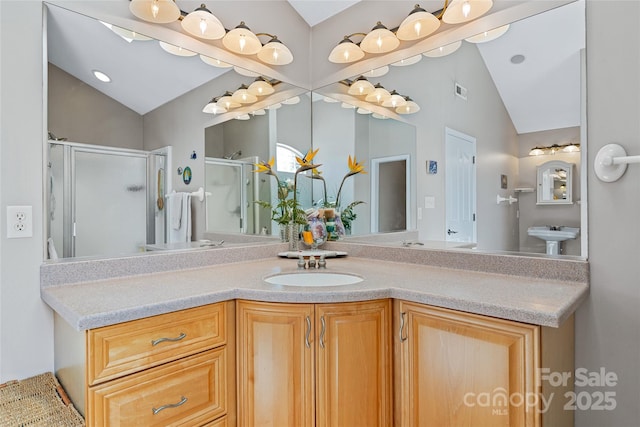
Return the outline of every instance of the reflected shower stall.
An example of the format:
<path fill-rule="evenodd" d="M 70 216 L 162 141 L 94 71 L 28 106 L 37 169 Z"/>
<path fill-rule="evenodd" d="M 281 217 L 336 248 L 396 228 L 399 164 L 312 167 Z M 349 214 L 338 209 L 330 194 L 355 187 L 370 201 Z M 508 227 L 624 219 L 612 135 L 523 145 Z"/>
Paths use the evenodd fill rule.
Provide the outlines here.
<path fill-rule="evenodd" d="M 258 157 L 237 160 L 205 157 L 205 186 L 207 194 L 206 201 L 206 231 L 211 232 L 226 232 L 255 234 L 261 232 L 260 221 L 260 206 L 253 202 L 260 199 L 260 187 L 257 173 L 253 172 L 254 164 L 258 162 Z"/>
<path fill-rule="evenodd" d="M 164 242 L 165 227 L 164 212 L 154 202 L 160 197 L 164 197 L 165 185 L 163 172 L 167 161 L 166 153 L 150 152 L 57 141 L 49 141 L 48 190 L 48 235 L 49 257 L 111 256 L 143 251 L 147 243 Z"/>

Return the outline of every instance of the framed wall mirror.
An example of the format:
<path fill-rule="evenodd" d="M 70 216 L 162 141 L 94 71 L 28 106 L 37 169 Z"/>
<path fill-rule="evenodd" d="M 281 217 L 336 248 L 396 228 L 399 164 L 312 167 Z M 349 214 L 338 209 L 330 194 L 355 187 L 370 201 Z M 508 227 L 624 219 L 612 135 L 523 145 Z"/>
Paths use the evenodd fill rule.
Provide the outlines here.
<path fill-rule="evenodd" d="M 572 204 L 573 173 L 573 164 L 561 161 L 550 161 L 544 163 L 537 167 L 537 205 Z"/>

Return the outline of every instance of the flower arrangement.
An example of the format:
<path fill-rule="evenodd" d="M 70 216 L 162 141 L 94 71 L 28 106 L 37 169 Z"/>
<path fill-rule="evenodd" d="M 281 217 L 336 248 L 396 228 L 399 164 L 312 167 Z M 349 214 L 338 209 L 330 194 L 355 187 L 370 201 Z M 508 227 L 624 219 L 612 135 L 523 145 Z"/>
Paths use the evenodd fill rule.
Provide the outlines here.
<path fill-rule="evenodd" d="M 257 168 L 254 172 L 265 173 L 272 176 L 276 179 L 277 187 L 277 194 L 278 202 L 274 208 L 271 203 L 266 201 L 255 201 L 262 207 L 271 209 L 271 219 L 281 225 L 294 224 L 298 224 L 303 225 L 307 223 L 305 212 L 301 209 L 297 200 L 297 178 L 299 173 L 309 170 L 313 170 L 322 165 L 313 165 L 312 161 L 319 149 L 314 151 L 310 149 L 304 157 L 295 157 L 299 166 L 295 172 L 293 180 L 281 181 L 273 169 L 275 161 L 273 157 L 267 162 L 262 161 L 253 165 Z M 291 193 L 292 197 L 288 197 Z"/>
<path fill-rule="evenodd" d="M 276 179 L 278 191 L 278 204 L 274 207 L 269 201 L 255 201 L 262 207 L 271 209 L 271 219 L 281 225 L 295 224 L 300 225 L 308 225 L 308 217 L 297 201 L 297 179 L 299 174 L 310 170 L 311 174 L 306 176 L 313 179 L 317 179 L 323 181 L 324 195 L 323 208 L 334 213 L 334 209 L 340 210 L 340 197 L 344 183 L 349 177 L 366 172 L 363 165 L 357 162 L 356 158 L 349 155 L 348 160 L 348 166 L 349 170 L 340 183 L 335 202 L 328 202 L 326 182 L 318 169 L 321 165 L 312 163 L 319 149 L 310 150 L 302 157 L 295 157 L 299 167 L 296 169 L 293 180 L 280 180 L 273 168 L 275 161 L 273 157 L 267 162 L 261 161 L 255 164 L 256 168 L 254 172 L 265 173 L 272 176 Z M 354 201 L 340 211 L 339 221 L 345 230 L 351 230 L 352 223 L 356 218 L 354 207 L 365 202 L 361 201 Z M 344 229 L 338 232 L 344 234 Z"/>

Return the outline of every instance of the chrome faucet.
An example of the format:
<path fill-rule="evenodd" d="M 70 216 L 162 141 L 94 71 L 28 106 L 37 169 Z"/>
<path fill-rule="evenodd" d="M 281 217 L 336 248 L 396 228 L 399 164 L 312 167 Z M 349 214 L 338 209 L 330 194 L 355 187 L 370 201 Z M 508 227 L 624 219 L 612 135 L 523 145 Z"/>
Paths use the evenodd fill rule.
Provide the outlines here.
<path fill-rule="evenodd" d="M 326 255 L 322 254 L 318 257 L 318 261 L 314 256 L 309 256 L 308 262 L 305 260 L 303 255 L 299 255 L 298 261 L 297 263 L 298 269 L 307 269 L 326 268 L 326 263 L 325 256 Z"/>

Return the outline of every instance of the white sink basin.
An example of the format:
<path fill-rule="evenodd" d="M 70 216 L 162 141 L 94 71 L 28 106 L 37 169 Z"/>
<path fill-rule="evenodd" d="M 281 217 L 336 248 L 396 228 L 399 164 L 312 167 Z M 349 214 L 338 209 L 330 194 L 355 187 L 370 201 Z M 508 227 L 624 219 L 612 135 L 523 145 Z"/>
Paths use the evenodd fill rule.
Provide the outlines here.
<path fill-rule="evenodd" d="M 558 255 L 560 252 L 560 242 L 571 239 L 575 239 L 579 232 L 579 228 L 562 226 L 557 227 L 543 226 L 531 226 L 527 231 L 529 236 L 535 237 L 546 241 L 546 253 L 552 255 Z"/>
<path fill-rule="evenodd" d="M 353 274 L 330 272 L 299 272 L 294 273 L 284 273 L 271 276 L 264 278 L 265 282 L 276 285 L 289 286 L 308 287 L 341 286 L 354 284 L 364 281 L 362 277 Z"/>
<path fill-rule="evenodd" d="M 579 228 L 561 226 L 561 227 L 538 226 L 528 227 L 528 235 L 539 238 L 548 241 L 564 241 L 570 239 L 575 239 L 579 231 Z"/>

